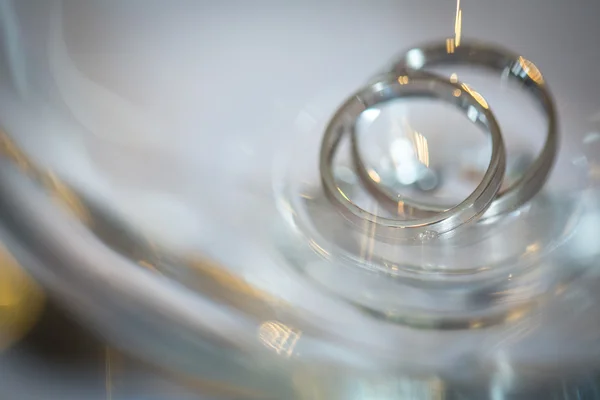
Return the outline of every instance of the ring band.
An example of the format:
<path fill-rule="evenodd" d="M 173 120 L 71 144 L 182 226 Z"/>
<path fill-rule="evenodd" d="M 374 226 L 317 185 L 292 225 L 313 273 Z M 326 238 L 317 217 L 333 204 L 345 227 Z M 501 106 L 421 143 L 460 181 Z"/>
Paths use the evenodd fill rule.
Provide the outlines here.
<path fill-rule="evenodd" d="M 428 45 L 411 49 L 393 64 L 391 72 L 398 75 L 405 75 L 431 67 L 443 65 L 473 65 L 487 68 L 506 75 L 517 81 L 531 93 L 541 105 L 547 116 L 548 126 L 546 141 L 538 157 L 519 180 L 498 194 L 481 219 L 491 218 L 514 210 L 530 200 L 541 190 L 548 177 L 556 155 L 558 145 L 557 118 L 553 98 L 538 69 L 534 64 L 522 57 L 498 47 L 474 42 L 463 42 L 449 54 L 445 43 Z M 374 181 L 368 173 L 358 150 L 357 140 L 354 132 L 352 140 L 352 151 L 355 167 L 360 179 L 368 191 L 386 207 L 393 210 L 397 208 L 399 196 L 390 189 Z M 443 212 L 447 207 L 419 203 L 410 199 L 402 199 L 405 204 L 404 210 L 412 215 L 429 215 L 433 212 Z M 467 86 L 459 84 L 464 89 L 471 91 Z"/>
<path fill-rule="evenodd" d="M 429 74 L 419 72 L 410 76 L 391 74 L 386 74 L 369 84 L 347 99 L 330 120 L 323 137 L 320 152 L 320 170 L 323 189 L 330 202 L 351 222 L 368 230 L 370 234 L 391 239 L 431 239 L 448 233 L 462 225 L 477 219 L 485 212 L 499 191 L 504 177 L 506 158 L 504 145 L 499 127 L 492 113 L 471 94 L 448 80 Z M 346 131 L 354 136 L 355 122 L 362 112 L 379 104 L 402 98 L 425 98 L 442 100 L 455 105 L 461 110 L 475 123 L 483 127 L 490 133 L 492 144 L 492 153 L 489 166 L 482 180 L 475 190 L 462 202 L 453 208 L 418 219 L 400 220 L 380 217 L 363 209 L 351 201 L 336 184 L 333 169 L 333 160 L 338 146 Z"/>

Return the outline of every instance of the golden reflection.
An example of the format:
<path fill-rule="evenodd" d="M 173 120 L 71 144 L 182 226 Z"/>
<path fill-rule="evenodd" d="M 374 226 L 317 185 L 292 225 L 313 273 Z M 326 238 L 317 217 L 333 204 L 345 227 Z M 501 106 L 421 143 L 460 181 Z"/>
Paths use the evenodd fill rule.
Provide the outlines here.
<path fill-rule="evenodd" d="M 544 81 L 542 74 L 534 63 L 528 60 L 521 56 L 520 56 L 518 61 L 522 69 L 532 80 L 538 84 L 542 84 Z"/>
<path fill-rule="evenodd" d="M 259 338 L 264 345 L 274 350 L 277 354 L 289 357 L 292 355 L 295 347 L 302 334 L 302 332 L 277 321 L 267 321 L 260 326 L 258 334 Z"/>
<path fill-rule="evenodd" d="M 381 179 L 379 175 L 375 170 L 371 169 L 368 172 L 369 177 L 375 182 L 378 183 L 382 182 L 381 181 Z"/>
<path fill-rule="evenodd" d="M 214 262 L 198 257 L 186 260 L 185 265 L 192 274 L 185 280 L 187 284 L 213 300 L 218 301 L 262 319 L 270 319 L 276 314 L 287 313 L 290 309 L 283 300 L 249 283 L 244 279 Z"/>
<path fill-rule="evenodd" d="M 157 268 L 152 264 L 151 263 L 144 260 L 139 260 L 138 262 L 138 266 L 139 265 L 154 272 L 159 272 Z"/>
<path fill-rule="evenodd" d="M 528 308 L 518 308 L 520 309 L 513 310 L 508 313 L 505 319 L 505 322 L 513 322 L 521 319 L 526 316 L 526 315 L 529 310 Z"/>
<path fill-rule="evenodd" d="M 55 199 L 59 201 L 66 209 L 72 213 L 83 222 L 87 223 L 91 222 L 91 218 L 87 209 L 77 195 L 65 184 L 61 181 L 50 171 L 45 171 L 40 169 L 31 162 L 29 158 L 9 136 L 4 131 L 0 131 L 0 152 L 11 160 L 21 171 L 30 176 L 45 187 Z"/>
<path fill-rule="evenodd" d="M 454 29 L 455 31 L 455 35 L 454 42 L 456 47 L 460 47 L 462 28 L 462 11 L 460 5 L 460 0 L 457 0 L 456 12 L 455 21 L 455 25 Z"/>
<path fill-rule="evenodd" d="M 416 131 L 413 131 L 413 142 L 416 154 L 418 159 L 420 163 L 428 167 L 430 162 L 429 157 L 428 141 L 423 135 Z"/>
<path fill-rule="evenodd" d="M 398 129 L 405 133 L 412 145 L 414 153 L 421 164 L 422 164 L 428 167 L 430 162 L 429 155 L 428 142 L 425 136 L 418 132 L 411 126 L 406 118 L 402 118 L 402 127 Z"/>
<path fill-rule="evenodd" d="M 484 325 L 484 323 L 482 321 L 478 320 L 474 320 L 469 323 L 469 328 L 472 329 L 478 329 L 483 327 Z"/>
<path fill-rule="evenodd" d="M 459 89 L 455 89 L 453 93 L 454 96 L 456 97 L 460 97 L 462 93 L 463 92 Z"/>
<path fill-rule="evenodd" d="M 261 290 L 254 287 L 238 276 L 230 272 L 213 262 L 198 258 L 194 258 L 187 263 L 194 271 L 202 273 L 204 279 L 210 281 L 211 285 L 216 288 L 220 287 L 229 289 L 230 291 L 266 300 L 271 300 L 271 297 Z"/>
<path fill-rule="evenodd" d="M 28 158 L 12 140 L 8 136 L 3 130 L 0 135 L 0 149 L 4 155 L 11 159 L 19 169 L 26 173 L 30 173 L 33 168 Z"/>
<path fill-rule="evenodd" d="M 89 212 L 80 199 L 70 188 L 56 177 L 52 172 L 48 172 L 46 176 L 45 183 L 46 188 L 48 189 L 52 197 L 62 206 L 68 211 L 75 215 L 78 219 L 84 223 L 89 224 L 92 219 Z"/>
<path fill-rule="evenodd" d="M 343 191 L 342 189 L 338 187 L 337 189 L 340 194 L 341 194 L 343 198 L 349 202 L 351 202 L 351 201 Z"/>
<path fill-rule="evenodd" d="M 324 257 L 327 258 L 329 257 L 329 253 L 326 250 L 313 240 L 311 239 L 309 242 L 309 244 L 316 252 L 320 254 Z"/>
<path fill-rule="evenodd" d="M 448 38 L 446 41 L 446 43 L 447 53 L 450 54 L 454 53 L 455 46 L 454 39 L 452 38 Z"/>
<path fill-rule="evenodd" d="M 398 215 L 405 215 L 405 203 L 402 201 L 398 201 L 397 206 L 397 211 Z"/>
<path fill-rule="evenodd" d="M 37 286 L 22 269 L 18 263 L 8 252 L 5 248 L 0 247 L 0 350 L 5 349 L 17 341 L 26 334 L 29 329 L 34 325 L 42 311 L 44 303 L 44 297 L 41 291 Z"/>
<path fill-rule="evenodd" d="M 401 76 L 397 78 L 399 79 L 398 80 L 399 84 L 403 85 L 408 84 L 409 80 L 408 76 Z"/>
<path fill-rule="evenodd" d="M 536 242 L 531 244 L 526 247 L 525 254 L 531 254 L 536 253 L 540 251 L 541 247 L 540 243 Z"/>
<path fill-rule="evenodd" d="M 487 102 L 484 98 L 483 96 L 466 84 L 462 84 L 462 88 L 474 97 L 475 99 L 483 108 L 488 109 L 489 107 L 488 103 Z"/>

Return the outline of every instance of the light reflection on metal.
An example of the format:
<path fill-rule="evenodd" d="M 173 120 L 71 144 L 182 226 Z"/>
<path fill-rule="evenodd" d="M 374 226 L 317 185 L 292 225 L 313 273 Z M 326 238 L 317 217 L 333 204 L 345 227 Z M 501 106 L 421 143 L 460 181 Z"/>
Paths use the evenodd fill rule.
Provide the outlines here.
<path fill-rule="evenodd" d="M 456 97 L 460 97 L 462 93 L 463 92 L 459 89 L 455 89 L 453 93 L 454 96 Z"/>
<path fill-rule="evenodd" d="M 350 201 L 350 199 L 348 197 L 341 188 L 338 187 L 338 192 L 343 196 L 345 200 Z"/>
<path fill-rule="evenodd" d="M 450 54 L 454 53 L 455 47 L 454 38 L 448 38 L 446 41 L 446 45 L 447 53 Z"/>
<path fill-rule="evenodd" d="M 458 77 L 456 73 L 452 73 L 450 77 L 451 78 L 449 78 L 452 83 L 457 83 L 458 81 Z"/>
<path fill-rule="evenodd" d="M 455 21 L 455 36 L 454 41 L 455 47 L 459 47 L 460 45 L 461 40 L 462 24 L 462 11 L 460 7 L 460 0 L 457 0 L 456 14 Z"/>
<path fill-rule="evenodd" d="M 401 76 L 397 78 L 399 79 L 398 80 L 399 84 L 404 85 L 409 83 L 409 79 L 408 76 Z"/>
<path fill-rule="evenodd" d="M 462 88 L 474 97 L 477 102 L 483 107 L 488 110 L 489 106 L 487 102 L 484 98 L 483 96 L 466 84 L 462 84 Z"/>
<path fill-rule="evenodd" d="M 379 175 L 375 170 L 371 169 L 368 172 L 368 173 L 370 177 L 374 182 L 379 183 L 381 182 L 381 179 Z"/>
<path fill-rule="evenodd" d="M 532 80 L 538 84 L 543 84 L 544 82 L 543 76 L 535 64 L 521 56 L 519 58 L 519 63 L 522 69 Z"/>
<path fill-rule="evenodd" d="M 295 347 L 302 334 L 302 332 L 277 321 L 267 321 L 260 326 L 258 334 L 259 338 L 264 345 L 274 350 L 277 354 L 289 357 L 292 355 Z"/>
<path fill-rule="evenodd" d="M 415 148 L 415 152 L 420 163 L 428 167 L 430 162 L 429 157 L 429 152 L 427 139 L 423 135 L 416 131 L 413 131 L 413 143 Z"/>
<path fill-rule="evenodd" d="M 398 201 L 397 211 L 398 215 L 405 215 L 405 203 L 402 201 Z"/>
<path fill-rule="evenodd" d="M 326 250 L 313 240 L 311 239 L 309 242 L 310 247 L 312 247 L 315 251 L 323 256 L 323 257 L 327 258 L 331 255 Z"/>

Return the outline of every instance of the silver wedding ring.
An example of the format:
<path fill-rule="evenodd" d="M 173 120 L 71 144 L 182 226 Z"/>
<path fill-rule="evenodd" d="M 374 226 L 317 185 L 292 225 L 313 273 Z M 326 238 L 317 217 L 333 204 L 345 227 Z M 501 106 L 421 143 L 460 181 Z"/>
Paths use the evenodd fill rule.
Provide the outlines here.
<path fill-rule="evenodd" d="M 515 80 L 524 88 L 533 95 L 546 114 L 548 125 L 546 140 L 538 157 L 518 181 L 499 193 L 481 219 L 485 219 L 510 212 L 520 207 L 534 197 L 544 185 L 554 162 L 558 146 L 557 119 L 553 100 L 540 72 L 534 64 L 522 57 L 495 46 L 463 41 L 460 46 L 455 48 L 449 54 L 445 43 L 428 45 L 409 50 L 392 65 L 391 72 L 400 76 L 406 75 L 432 67 L 452 65 L 468 65 L 486 68 Z M 367 171 L 360 154 L 355 133 L 352 139 L 352 152 L 356 171 L 367 190 L 388 209 L 396 210 L 399 199 L 404 203 L 404 212 L 413 215 L 428 215 L 448 210 L 443 206 L 418 203 L 411 199 L 401 197 L 388 188 L 374 181 Z M 469 86 L 459 83 L 462 90 L 470 90 Z"/>
<path fill-rule="evenodd" d="M 450 53 L 444 42 L 411 49 L 398 59 L 386 73 L 376 78 L 345 101 L 330 120 L 323 137 L 320 154 L 320 173 L 324 191 L 329 200 L 346 219 L 358 226 L 369 230 L 370 235 L 394 239 L 430 239 L 449 234 L 467 223 L 504 214 L 518 208 L 533 198 L 545 184 L 555 159 L 558 145 L 557 118 L 554 103 L 548 88 L 536 66 L 525 58 L 495 46 L 464 41 Z M 424 98 L 441 100 L 453 104 L 473 122 L 490 134 L 492 145 L 492 153 L 488 168 L 476 189 L 461 203 L 451 208 L 421 203 L 401 196 L 372 178 L 359 153 L 356 129 L 358 118 L 366 110 L 394 99 Z M 472 65 L 490 69 L 513 79 L 534 96 L 547 116 L 548 129 L 545 143 L 538 157 L 517 182 L 500 192 L 504 177 L 506 161 L 504 145 L 500 129 L 491 110 L 482 96 L 466 85 L 425 71 L 431 67 L 444 65 Z M 393 214 L 410 218 L 397 219 L 385 218 L 371 213 L 358 206 L 337 186 L 333 169 L 333 162 L 339 143 L 346 133 L 351 136 L 351 148 L 355 171 L 368 192 Z"/>
<path fill-rule="evenodd" d="M 493 115 L 483 103 L 479 101 L 468 91 L 460 90 L 460 86 L 446 79 L 424 72 L 414 72 L 409 75 L 386 74 L 375 80 L 347 99 L 330 120 L 323 137 L 320 154 L 320 169 L 322 182 L 325 193 L 332 204 L 350 221 L 360 227 L 368 229 L 371 235 L 393 239 L 431 239 L 450 233 L 462 225 L 478 219 L 488 208 L 496 196 L 502 184 L 506 161 L 504 144 L 499 127 Z M 357 118 L 366 110 L 392 100 L 410 98 L 438 99 L 454 105 L 463 112 L 474 122 L 490 134 L 492 145 L 492 153 L 489 166 L 480 183 L 471 195 L 455 207 L 418 219 L 403 220 L 384 218 L 368 212 L 357 205 L 337 186 L 333 170 L 333 162 L 339 143 L 346 133 L 354 136 Z"/>

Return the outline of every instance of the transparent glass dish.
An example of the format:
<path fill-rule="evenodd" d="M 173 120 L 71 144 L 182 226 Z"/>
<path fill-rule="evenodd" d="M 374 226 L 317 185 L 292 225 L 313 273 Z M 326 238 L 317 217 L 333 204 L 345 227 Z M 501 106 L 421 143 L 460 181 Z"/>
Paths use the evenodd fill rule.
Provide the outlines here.
<path fill-rule="evenodd" d="M 452 4 L 436 0 L 368 2 L 183 1 L 157 2 L 19 1 L 3 3 L 1 26 L 5 37 L 1 64 L 0 121 L 4 130 L 0 175 L 0 214 L 2 240 L 16 257 L 57 299 L 116 346 L 160 365 L 237 388 L 248 398 L 306 399 L 441 398 L 449 386 L 468 393 L 516 393 L 523 388 L 587 374 L 598 368 L 600 329 L 597 267 L 600 226 L 600 92 L 597 5 L 581 0 L 549 6 L 543 1 L 486 1 Z M 534 200 L 510 214 L 467 227 L 449 240 L 406 244 L 381 242 L 367 232 L 351 229 L 324 198 L 318 174 L 318 152 L 324 128 L 337 107 L 405 50 L 432 41 L 459 43 L 463 36 L 507 47 L 536 63 L 553 92 L 559 117 L 560 149 L 549 181 Z M 402 101 L 363 115 L 359 123 L 361 152 L 381 181 L 420 201 L 455 205 L 472 191 L 489 157 L 489 140 L 454 109 L 442 103 Z M 484 95 L 502 127 L 508 154 L 507 182 L 516 179 L 538 150 L 544 137 L 545 118 L 526 93 L 486 71 L 463 67 L 435 71 L 461 80 Z M 392 168 L 407 132 L 418 132 L 428 145 L 430 170 L 420 185 Z M 342 143 L 335 173 L 358 204 L 374 207 L 349 166 L 347 144 Z"/>

